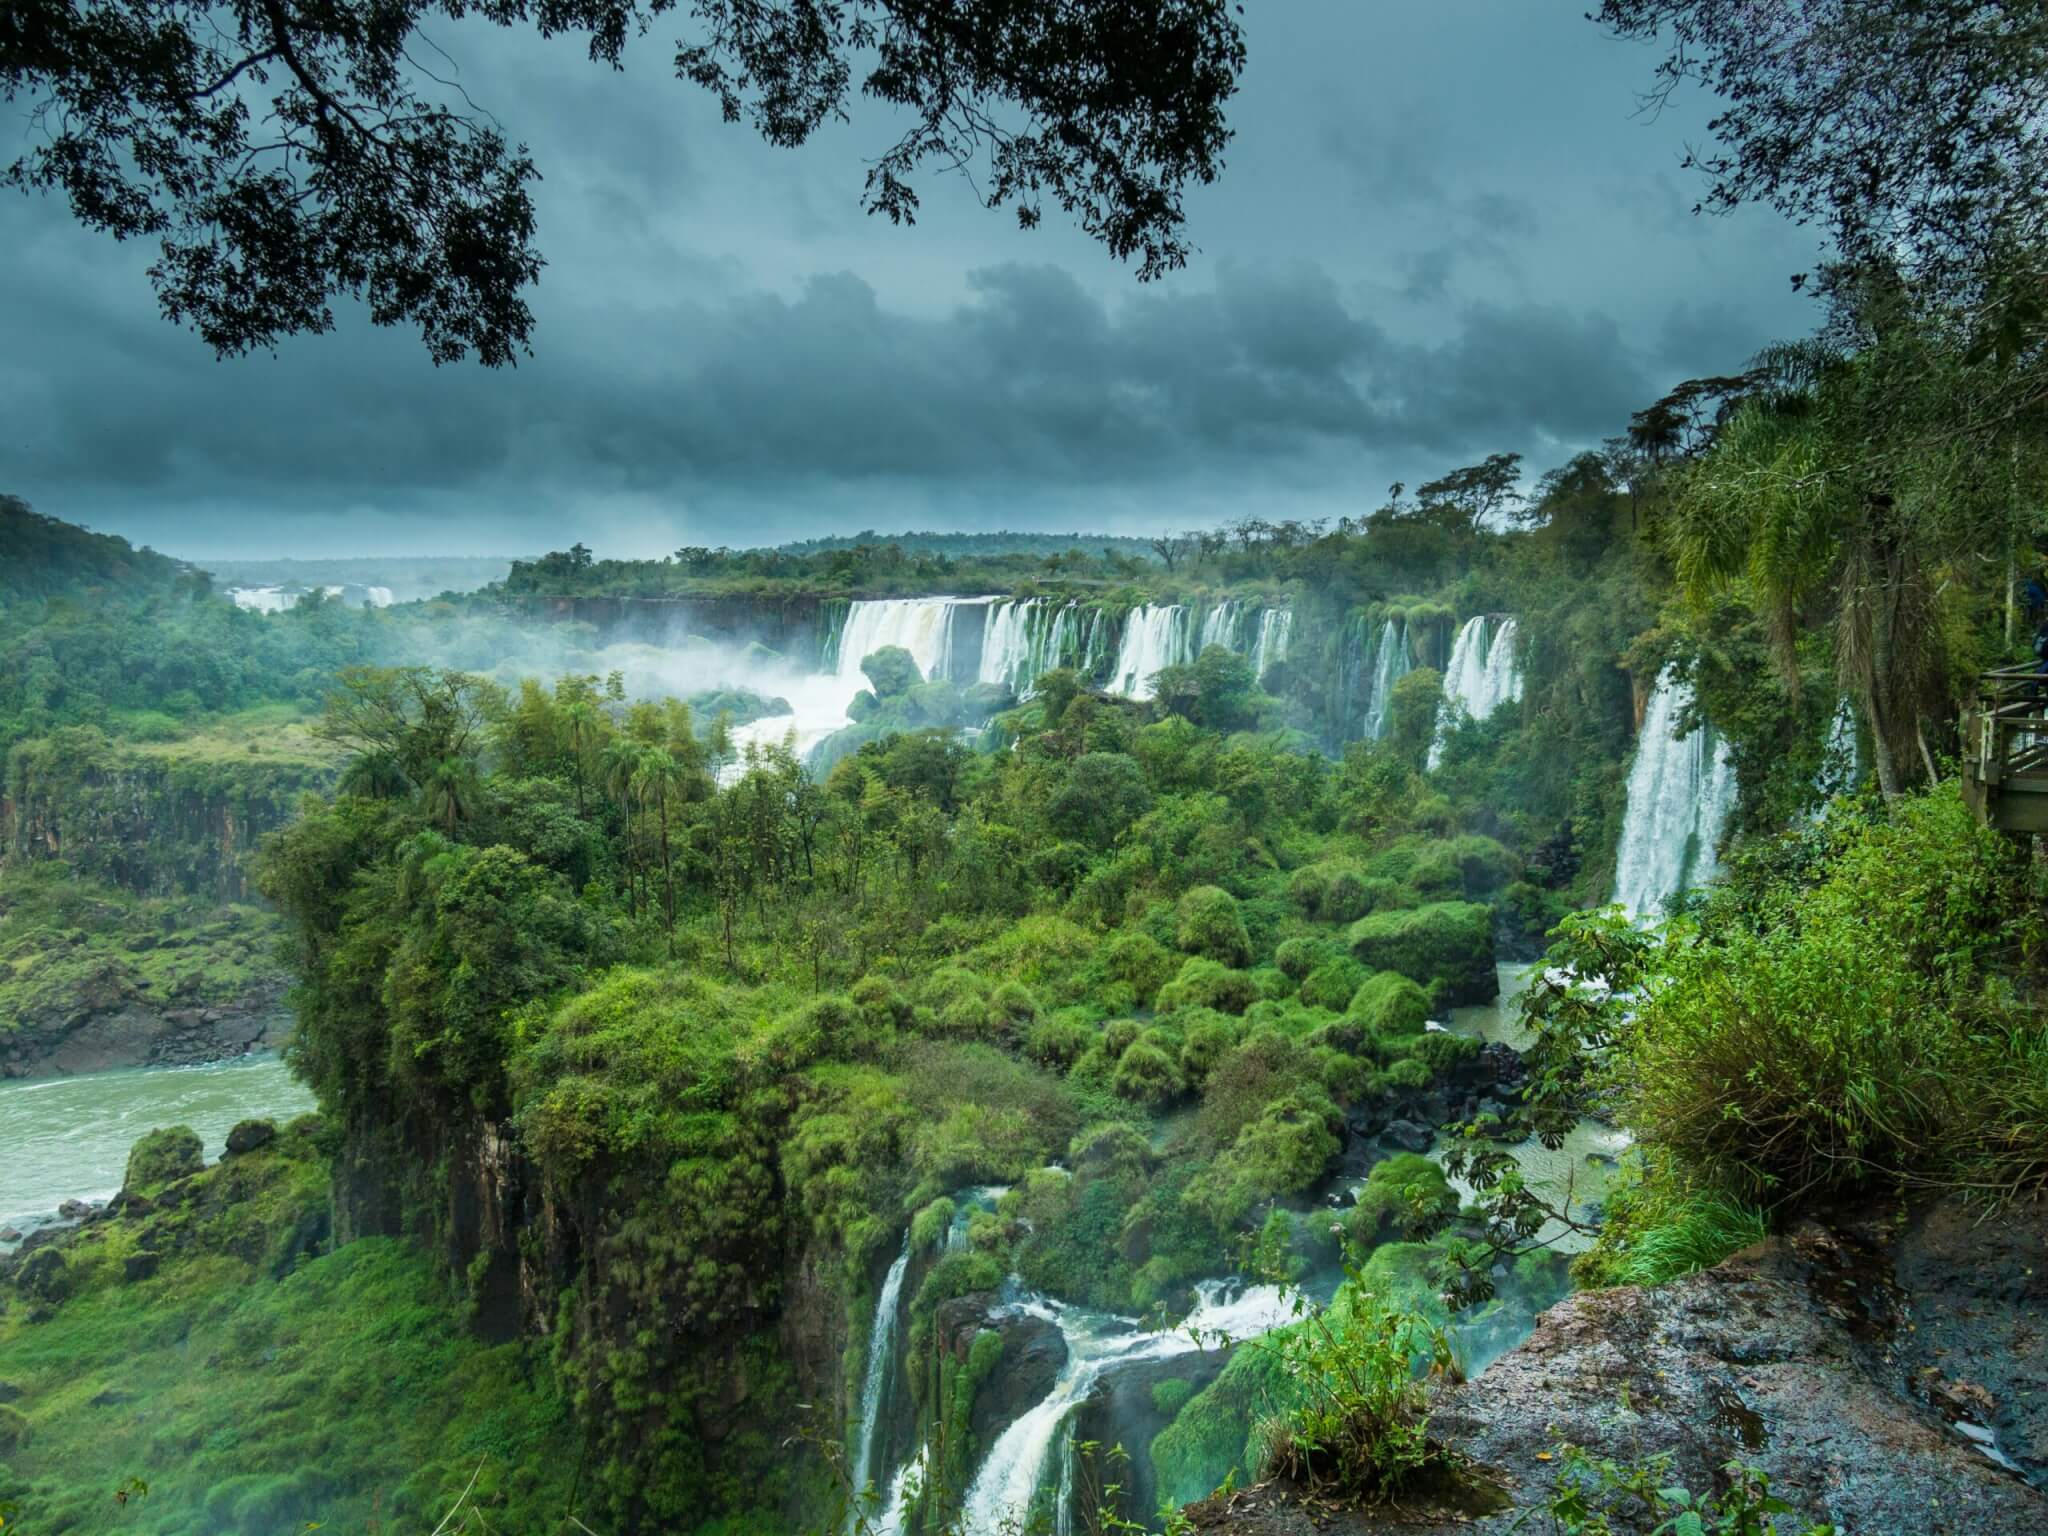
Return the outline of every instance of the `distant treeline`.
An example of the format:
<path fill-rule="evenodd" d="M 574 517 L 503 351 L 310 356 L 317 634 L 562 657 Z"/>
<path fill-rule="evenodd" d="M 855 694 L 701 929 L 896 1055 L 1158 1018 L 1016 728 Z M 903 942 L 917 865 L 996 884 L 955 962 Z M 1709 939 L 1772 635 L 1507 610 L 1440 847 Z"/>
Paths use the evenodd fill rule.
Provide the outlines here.
<path fill-rule="evenodd" d="M 775 552 L 803 557 L 823 552 L 892 545 L 906 552 L 940 554 L 954 557 L 1023 554 L 1038 555 L 1076 551 L 1092 554 L 1107 550 L 1148 560 L 1156 558 L 1150 537 L 1091 534 L 1082 532 L 1044 533 L 1001 530 L 966 532 L 917 531 L 886 535 L 870 529 L 850 535 L 821 537 L 778 545 Z"/>

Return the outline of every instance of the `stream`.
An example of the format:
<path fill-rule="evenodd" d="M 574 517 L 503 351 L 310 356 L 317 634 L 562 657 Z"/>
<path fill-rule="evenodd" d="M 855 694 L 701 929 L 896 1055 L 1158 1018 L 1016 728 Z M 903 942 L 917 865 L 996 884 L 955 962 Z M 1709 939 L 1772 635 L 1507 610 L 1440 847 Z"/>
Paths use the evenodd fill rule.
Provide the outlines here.
<path fill-rule="evenodd" d="M 220 1157 L 228 1130 L 244 1119 L 267 1118 L 282 1122 L 315 1108 L 312 1094 L 275 1055 L 258 1055 L 193 1067 L 138 1068 L 32 1081 L 0 1081 L 0 1229 L 30 1230 L 54 1220 L 58 1206 L 67 1200 L 106 1200 L 119 1190 L 132 1144 L 153 1129 L 186 1124 L 201 1137 L 209 1161 Z"/>

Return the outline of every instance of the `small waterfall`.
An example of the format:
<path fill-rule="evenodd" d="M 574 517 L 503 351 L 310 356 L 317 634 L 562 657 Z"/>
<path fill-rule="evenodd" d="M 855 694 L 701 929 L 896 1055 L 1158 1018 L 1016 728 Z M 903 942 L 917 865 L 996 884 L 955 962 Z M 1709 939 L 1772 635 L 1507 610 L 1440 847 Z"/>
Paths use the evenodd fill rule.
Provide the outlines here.
<path fill-rule="evenodd" d="M 1681 740 L 1677 722 L 1692 704 L 1692 690 L 1665 668 L 1649 699 L 1629 776 L 1627 806 L 1617 857 L 1614 900 L 1639 919 L 1660 916 L 1678 892 L 1710 882 L 1718 871 L 1717 843 L 1735 799 L 1736 785 L 1732 759 L 1726 746 L 1705 723 Z"/>
<path fill-rule="evenodd" d="M 1044 603 L 1041 599 L 1010 599 L 997 603 L 990 612 L 977 681 L 1007 687 L 1021 695 L 1042 669 L 1039 642 L 1058 629 L 1058 616 L 1048 631 L 1043 622 Z"/>
<path fill-rule="evenodd" d="M 900 1297 L 911 1254 L 907 1232 L 904 1245 L 887 1273 L 878 1300 L 868 1348 L 860 1408 L 855 1437 L 852 1482 L 856 1503 L 848 1521 L 850 1529 L 858 1524 L 860 1510 L 859 1501 L 865 1493 L 876 1466 L 878 1443 L 886 1432 L 882 1409 L 888 1397 L 887 1389 L 895 1371 Z"/>
<path fill-rule="evenodd" d="M 1286 659 L 1292 628 L 1292 609 L 1283 607 L 1270 607 L 1262 610 L 1251 656 L 1254 675 L 1262 679 L 1270 667 Z"/>
<path fill-rule="evenodd" d="M 1240 609 L 1236 599 L 1224 599 L 1209 610 L 1204 618 L 1198 643 L 1194 650 L 1196 655 L 1214 645 L 1235 651 L 1243 649 L 1238 642 Z"/>
<path fill-rule="evenodd" d="M 905 1461 L 892 1479 L 882 1511 L 872 1528 L 873 1536 L 901 1536 L 906 1510 L 910 1501 L 922 1495 L 928 1463 L 928 1449 L 921 1446 L 915 1455 Z"/>
<path fill-rule="evenodd" d="M 1505 618 L 1489 636 L 1490 622 L 1484 615 L 1468 620 L 1457 633 L 1444 675 L 1444 696 L 1426 765 L 1431 772 L 1438 767 L 1446 741 L 1461 717 L 1477 721 L 1487 719 L 1500 704 L 1521 698 L 1521 680 L 1515 657 L 1516 620 Z"/>
<path fill-rule="evenodd" d="M 1384 624 L 1378 640 L 1373 678 L 1363 724 L 1364 738 L 1377 741 L 1384 737 L 1390 720 L 1391 698 L 1394 685 L 1414 667 L 1405 631 L 1405 625 L 1390 618 Z"/>
<path fill-rule="evenodd" d="M 1133 1320 L 1061 1305 L 1033 1295 L 1011 1305 L 1015 1310 L 1055 1321 L 1068 1345 L 1068 1358 L 1046 1398 L 1006 1428 L 992 1447 L 967 1492 L 962 1527 L 967 1536 L 996 1536 L 1020 1528 L 1045 1482 L 1056 1447 L 1066 1445 L 1068 1420 L 1098 1382 L 1121 1365 L 1191 1353 L 1219 1331 L 1235 1341 L 1267 1333 L 1294 1320 L 1291 1291 L 1272 1285 L 1236 1287 L 1214 1280 L 1197 1284 L 1197 1307 L 1179 1330 L 1144 1332 Z M 1070 1459 L 1055 1480 L 1055 1498 L 1063 1486 L 1071 1494 Z"/>
<path fill-rule="evenodd" d="M 1162 668 L 1190 661 L 1188 610 L 1180 605 L 1146 605 L 1133 609 L 1126 618 L 1121 644 L 1108 690 L 1131 699 L 1150 699 L 1154 692 L 1154 676 Z"/>
<path fill-rule="evenodd" d="M 391 606 L 394 600 L 392 589 L 381 585 L 369 585 L 365 589 L 367 607 L 380 608 Z"/>
<path fill-rule="evenodd" d="M 1823 747 L 1822 763 L 1815 779 L 1815 796 L 1823 802 L 1854 790 L 1864 777 L 1864 768 L 1854 712 L 1848 698 L 1840 699 Z"/>

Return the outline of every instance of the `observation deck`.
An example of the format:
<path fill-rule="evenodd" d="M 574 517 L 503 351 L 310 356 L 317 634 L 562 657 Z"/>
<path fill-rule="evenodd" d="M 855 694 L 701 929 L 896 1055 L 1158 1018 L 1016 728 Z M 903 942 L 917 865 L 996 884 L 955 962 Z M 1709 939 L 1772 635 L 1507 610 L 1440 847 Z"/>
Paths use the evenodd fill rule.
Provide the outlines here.
<path fill-rule="evenodd" d="M 2048 833 L 2048 675 L 2030 666 L 2015 666 L 1984 673 L 1979 678 L 1977 695 L 1962 721 L 1962 787 L 1965 802 L 1987 826 L 2016 835 Z"/>

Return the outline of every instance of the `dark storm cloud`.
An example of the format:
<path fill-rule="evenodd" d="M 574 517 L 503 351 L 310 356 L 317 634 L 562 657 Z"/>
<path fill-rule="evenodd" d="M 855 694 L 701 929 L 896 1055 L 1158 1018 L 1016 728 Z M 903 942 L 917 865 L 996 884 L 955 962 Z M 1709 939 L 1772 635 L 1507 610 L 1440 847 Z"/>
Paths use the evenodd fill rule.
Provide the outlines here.
<path fill-rule="evenodd" d="M 959 184 L 930 183 L 920 226 L 896 231 L 858 213 L 858 171 L 888 129 L 856 118 L 795 157 L 764 148 L 640 58 L 619 78 L 564 49 L 482 28 L 438 35 L 470 88 L 534 143 L 547 268 L 535 297 L 537 356 L 508 372 L 427 366 L 414 340 L 340 313 L 336 334 L 287 342 L 276 354 L 219 362 L 157 318 L 139 272 L 149 253 L 97 242 L 48 202 L 7 205 L 10 272 L 0 299 L 0 489 L 182 552 L 335 553 L 370 546 L 539 548 L 586 524 L 627 545 L 660 550 L 679 537 L 747 542 L 860 523 L 1178 526 L 1255 506 L 1309 515 L 1368 506 L 1380 487 L 1511 448 L 1539 468 L 1622 428 L 1629 412 L 1687 374 L 1723 370 L 1804 321 L 1784 296 L 1783 273 L 1805 262 L 1798 237 L 1756 220 L 1697 221 L 1668 150 L 1627 123 L 1631 69 L 1570 15 L 1466 2 L 1399 16 L 1383 7 L 1292 8 L 1251 18 L 1252 59 L 1226 179 L 1189 206 L 1202 254 L 1188 273 L 1142 288 L 1071 229 L 1025 237 L 975 207 Z M 1475 17 L 1499 46 L 1471 51 Z"/>

